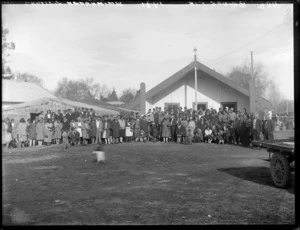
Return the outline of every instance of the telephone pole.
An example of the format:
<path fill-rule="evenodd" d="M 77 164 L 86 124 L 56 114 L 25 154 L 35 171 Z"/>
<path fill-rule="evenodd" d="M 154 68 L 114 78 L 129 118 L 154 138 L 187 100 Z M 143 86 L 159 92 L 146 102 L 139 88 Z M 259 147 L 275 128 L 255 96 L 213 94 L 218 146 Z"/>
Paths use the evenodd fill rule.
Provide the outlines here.
<path fill-rule="evenodd" d="M 251 76 L 249 82 L 249 95 L 250 109 L 250 113 L 256 113 L 256 95 L 255 84 L 253 72 L 253 53 L 251 50 Z"/>
<path fill-rule="evenodd" d="M 194 62 L 195 68 L 194 66 L 195 70 L 195 103 L 194 110 L 197 110 L 197 90 L 198 92 L 197 87 L 197 66 L 196 68 L 197 62 L 197 53 L 196 55 L 197 50 L 195 46 L 194 50 L 195 54 L 194 55 Z"/>

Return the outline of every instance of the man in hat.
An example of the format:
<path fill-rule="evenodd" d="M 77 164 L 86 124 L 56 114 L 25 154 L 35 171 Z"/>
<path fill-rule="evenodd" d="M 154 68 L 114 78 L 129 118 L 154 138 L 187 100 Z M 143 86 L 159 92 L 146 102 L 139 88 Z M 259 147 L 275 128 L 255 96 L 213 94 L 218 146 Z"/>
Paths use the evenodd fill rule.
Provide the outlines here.
<path fill-rule="evenodd" d="M 258 118 L 258 114 L 254 114 L 251 124 L 251 128 L 250 131 L 251 129 L 252 140 L 259 140 L 259 136 L 262 131 L 262 126 L 261 122 Z"/>
<path fill-rule="evenodd" d="M 76 107 L 75 106 L 74 111 L 71 115 L 71 116 L 73 120 L 77 120 L 77 119 L 80 115 L 80 113 Z"/>
<path fill-rule="evenodd" d="M 57 114 L 55 116 L 55 120 L 59 120 L 62 124 L 63 120 L 63 113 L 62 115 L 61 110 L 58 110 Z"/>
<path fill-rule="evenodd" d="M 66 117 L 68 122 L 70 123 L 72 119 L 71 113 L 71 109 L 68 109 L 66 114 L 65 117 Z"/>
<path fill-rule="evenodd" d="M 264 139 L 267 140 L 274 140 L 273 131 L 274 133 L 274 123 L 271 118 L 271 115 L 267 114 L 269 115 L 265 115 L 265 117 L 267 117 L 264 123 L 263 129 Z"/>

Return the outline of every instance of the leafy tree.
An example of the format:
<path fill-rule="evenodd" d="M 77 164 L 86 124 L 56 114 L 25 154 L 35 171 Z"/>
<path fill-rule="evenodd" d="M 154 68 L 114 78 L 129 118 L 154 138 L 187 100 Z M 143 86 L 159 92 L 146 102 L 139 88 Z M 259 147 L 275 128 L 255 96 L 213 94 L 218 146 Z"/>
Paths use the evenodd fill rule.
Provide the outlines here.
<path fill-rule="evenodd" d="M 241 86 L 246 89 L 249 89 L 249 81 L 251 77 L 251 68 L 250 64 L 248 60 L 247 59 L 244 63 L 238 66 L 232 67 L 229 73 L 227 73 L 227 77 L 231 79 Z M 255 83 L 256 90 L 260 96 L 265 96 L 266 92 L 267 89 L 270 84 L 271 81 L 269 80 L 267 75 L 265 71 L 264 72 L 264 67 L 262 63 L 256 63 L 253 67 L 253 75 Z"/>
<path fill-rule="evenodd" d="M 3 26 L 2 28 L 2 77 L 6 77 L 4 76 L 7 75 L 11 76 L 12 74 L 12 72 L 9 66 L 7 65 L 8 61 L 9 60 L 7 60 L 10 55 L 9 52 L 9 50 L 14 50 L 15 48 L 15 43 L 7 41 L 7 36 L 9 32 L 9 30 L 7 29 L 3 29 Z"/>
<path fill-rule="evenodd" d="M 108 94 L 108 98 L 107 96 L 108 101 L 118 101 L 118 98 L 116 92 L 114 87 L 112 92 Z"/>
<path fill-rule="evenodd" d="M 140 90 L 136 90 L 135 96 L 134 97 L 134 101 L 135 99 L 140 97 Z"/>
<path fill-rule="evenodd" d="M 131 102 L 135 99 L 136 91 L 135 89 L 129 88 L 128 89 L 124 89 L 122 93 L 122 94 L 119 99 L 121 99 L 119 100 L 127 104 Z"/>

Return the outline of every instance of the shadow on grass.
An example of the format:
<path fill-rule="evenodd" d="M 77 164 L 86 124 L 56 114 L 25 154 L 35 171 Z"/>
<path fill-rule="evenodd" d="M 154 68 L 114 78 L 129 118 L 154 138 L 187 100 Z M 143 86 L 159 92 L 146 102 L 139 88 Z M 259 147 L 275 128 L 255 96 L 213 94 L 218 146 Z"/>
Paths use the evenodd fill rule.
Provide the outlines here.
<path fill-rule="evenodd" d="M 273 183 L 270 173 L 270 169 L 267 167 L 237 167 L 235 168 L 219 168 L 218 171 L 228 173 L 228 174 L 239 178 L 245 180 L 260 184 L 265 185 L 272 187 L 276 187 Z M 289 187 L 285 189 L 288 193 L 295 194 L 294 188 L 291 184 Z"/>

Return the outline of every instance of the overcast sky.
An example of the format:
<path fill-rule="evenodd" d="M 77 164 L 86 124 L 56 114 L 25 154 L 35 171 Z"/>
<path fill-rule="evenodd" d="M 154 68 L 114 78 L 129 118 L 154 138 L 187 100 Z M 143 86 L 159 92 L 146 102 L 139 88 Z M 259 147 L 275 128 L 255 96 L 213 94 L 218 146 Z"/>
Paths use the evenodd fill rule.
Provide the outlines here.
<path fill-rule="evenodd" d="M 140 82 L 145 82 L 147 91 L 185 66 L 192 62 L 194 45 L 198 50 L 198 60 L 205 65 L 223 74 L 228 73 L 231 67 L 243 63 L 246 59 L 250 60 L 250 50 L 254 52 L 254 62 L 260 62 L 264 64 L 266 73 L 278 83 L 283 94 L 291 100 L 294 96 L 293 41 L 293 6 L 284 4 L 262 9 L 257 5 L 247 5 L 243 8 L 230 6 L 197 5 L 164 5 L 148 8 L 138 5 L 109 6 L 73 5 L 4 5 L 2 9 L 2 21 L 4 28 L 10 29 L 8 39 L 16 43 L 16 50 L 11 52 L 11 60 L 10 64 L 12 71 L 28 72 L 36 75 L 43 79 L 45 87 L 50 90 L 54 90 L 59 80 L 64 77 L 77 79 L 91 77 L 101 84 L 105 83 L 109 88 L 115 87 L 119 96 L 124 88 L 132 88 L 139 89 Z M 243 48 L 226 56 L 223 56 L 241 47 Z"/>

